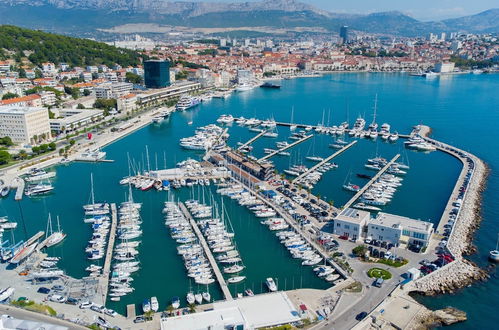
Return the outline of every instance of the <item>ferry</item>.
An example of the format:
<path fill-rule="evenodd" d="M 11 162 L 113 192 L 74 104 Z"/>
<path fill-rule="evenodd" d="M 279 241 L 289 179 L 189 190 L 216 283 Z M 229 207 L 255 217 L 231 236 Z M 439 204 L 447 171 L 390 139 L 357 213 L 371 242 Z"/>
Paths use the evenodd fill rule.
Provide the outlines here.
<path fill-rule="evenodd" d="M 182 96 L 176 105 L 176 109 L 180 111 L 183 111 L 194 107 L 198 105 L 201 101 L 199 98 L 195 97 L 186 96 Z"/>

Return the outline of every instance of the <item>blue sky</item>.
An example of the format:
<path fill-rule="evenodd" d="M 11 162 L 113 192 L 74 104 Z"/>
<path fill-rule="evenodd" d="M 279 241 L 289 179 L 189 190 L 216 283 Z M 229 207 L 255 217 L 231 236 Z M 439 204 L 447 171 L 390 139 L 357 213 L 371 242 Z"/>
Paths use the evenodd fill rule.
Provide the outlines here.
<path fill-rule="evenodd" d="M 424 20 L 432 20 L 450 18 L 464 16 L 474 14 L 489 9 L 499 7 L 499 0 L 418 0 L 414 1 L 408 0 L 350 0 L 346 1 L 334 0 L 299 0 L 302 2 L 310 4 L 329 11 L 343 13 L 355 13 L 362 14 L 374 12 L 395 10 L 400 11 L 417 19 Z M 207 0 L 214 2 L 236 2 L 257 1 L 259 0 Z M 206 0 L 193 0 L 196 1 L 208 1 Z M 273 0 L 264 0 L 268 2 Z"/>

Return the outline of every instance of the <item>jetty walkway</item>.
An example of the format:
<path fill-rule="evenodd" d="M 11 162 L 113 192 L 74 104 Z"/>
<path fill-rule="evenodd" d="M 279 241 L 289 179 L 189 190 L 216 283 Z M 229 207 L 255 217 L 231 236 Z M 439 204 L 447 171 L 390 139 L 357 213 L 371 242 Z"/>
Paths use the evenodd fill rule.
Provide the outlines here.
<path fill-rule="evenodd" d="M 105 258 L 104 266 L 103 267 L 101 276 L 99 278 L 99 286 L 102 291 L 102 305 L 104 305 L 106 301 L 109 284 L 109 282 L 113 252 L 115 242 L 117 226 L 118 219 L 116 203 L 111 203 L 111 225 Z"/>
<path fill-rule="evenodd" d="M 249 140 L 240 146 L 239 146 L 237 150 L 240 150 L 246 147 L 251 144 L 255 141 L 261 137 L 266 133 L 269 131 L 267 130 L 263 130 L 263 131 L 259 133 L 255 136 L 253 137 Z"/>
<path fill-rule="evenodd" d="M 22 200 L 25 187 L 25 180 L 19 177 L 17 179 L 16 177 L 16 182 L 18 182 L 16 191 L 15 196 L 15 200 L 18 201 Z"/>
<path fill-rule="evenodd" d="M 233 300 L 233 298 L 217 263 L 205 239 L 196 223 L 192 217 L 190 213 L 185 206 L 184 203 L 180 202 L 179 205 L 182 212 L 186 218 L 190 223 L 200 243 L 215 274 L 217 280 L 221 289 L 226 300 Z"/>
<path fill-rule="evenodd" d="M 351 206 L 368 188 L 386 172 L 389 168 L 400 156 L 400 154 L 396 154 L 381 170 L 380 169 L 374 177 L 355 194 L 343 207 L 343 209 L 345 209 Z"/>
<path fill-rule="evenodd" d="M 295 178 L 292 182 L 293 183 L 299 182 L 301 179 L 322 166 L 351 147 L 358 142 L 355 140 L 350 143 L 326 158 L 324 159 L 320 162 Z"/>
<path fill-rule="evenodd" d="M 259 162 L 265 161 L 266 160 L 274 156 L 299 144 L 313 137 L 313 134 L 311 134 L 306 136 L 301 139 L 294 142 L 280 149 L 276 150 L 269 154 L 257 160 Z"/>

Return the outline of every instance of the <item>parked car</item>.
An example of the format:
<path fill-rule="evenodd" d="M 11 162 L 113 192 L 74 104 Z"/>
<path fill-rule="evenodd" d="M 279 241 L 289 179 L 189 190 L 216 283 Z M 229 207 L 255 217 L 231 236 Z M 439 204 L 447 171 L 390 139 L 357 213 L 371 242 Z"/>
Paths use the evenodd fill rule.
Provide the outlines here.
<path fill-rule="evenodd" d="M 39 293 L 46 294 L 50 293 L 51 290 L 48 288 L 44 287 L 40 287 L 37 291 Z"/>
<path fill-rule="evenodd" d="M 145 319 L 143 317 L 139 316 L 137 316 L 134 320 L 133 322 L 136 323 L 141 323 L 145 322 Z"/>
<path fill-rule="evenodd" d="M 373 286 L 375 286 L 379 288 L 381 288 L 384 282 L 385 281 L 381 278 L 378 278 L 374 281 Z"/>
<path fill-rule="evenodd" d="M 362 320 L 368 315 L 367 312 L 364 311 L 362 312 L 358 314 L 357 313 L 356 320 L 360 321 Z"/>
<path fill-rule="evenodd" d="M 89 309 L 93 304 L 92 302 L 86 301 L 84 302 L 82 302 L 79 307 L 81 309 Z"/>

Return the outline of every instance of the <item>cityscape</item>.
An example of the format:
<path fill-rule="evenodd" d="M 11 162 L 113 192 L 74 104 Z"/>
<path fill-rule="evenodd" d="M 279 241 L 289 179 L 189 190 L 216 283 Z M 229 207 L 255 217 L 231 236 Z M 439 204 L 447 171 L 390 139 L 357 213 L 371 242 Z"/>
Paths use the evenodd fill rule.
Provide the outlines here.
<path fill-rule="evenodd" d="M 466 329 L 494 328 L 499 250 L 497 175 L 499 159 L 490 143 L 499 137 L 496 126 L 499 121 L 499 12 L 487 3 L 461 4 L 460 14 L 423 14 L 403 3 L 384 13 L 384 3 L 369 11 L 362 0 L 333 13 L 333 5 L 317 1 L 190 2 L 140 1 L 133 5 L 117 0 L 98 2 L 0 1 L 5 17 L 0 19 L 0 258 L 0 329 L 427 329 L 444 326 Z M 73 25 L 78 17 L 89 23 Z"/>

